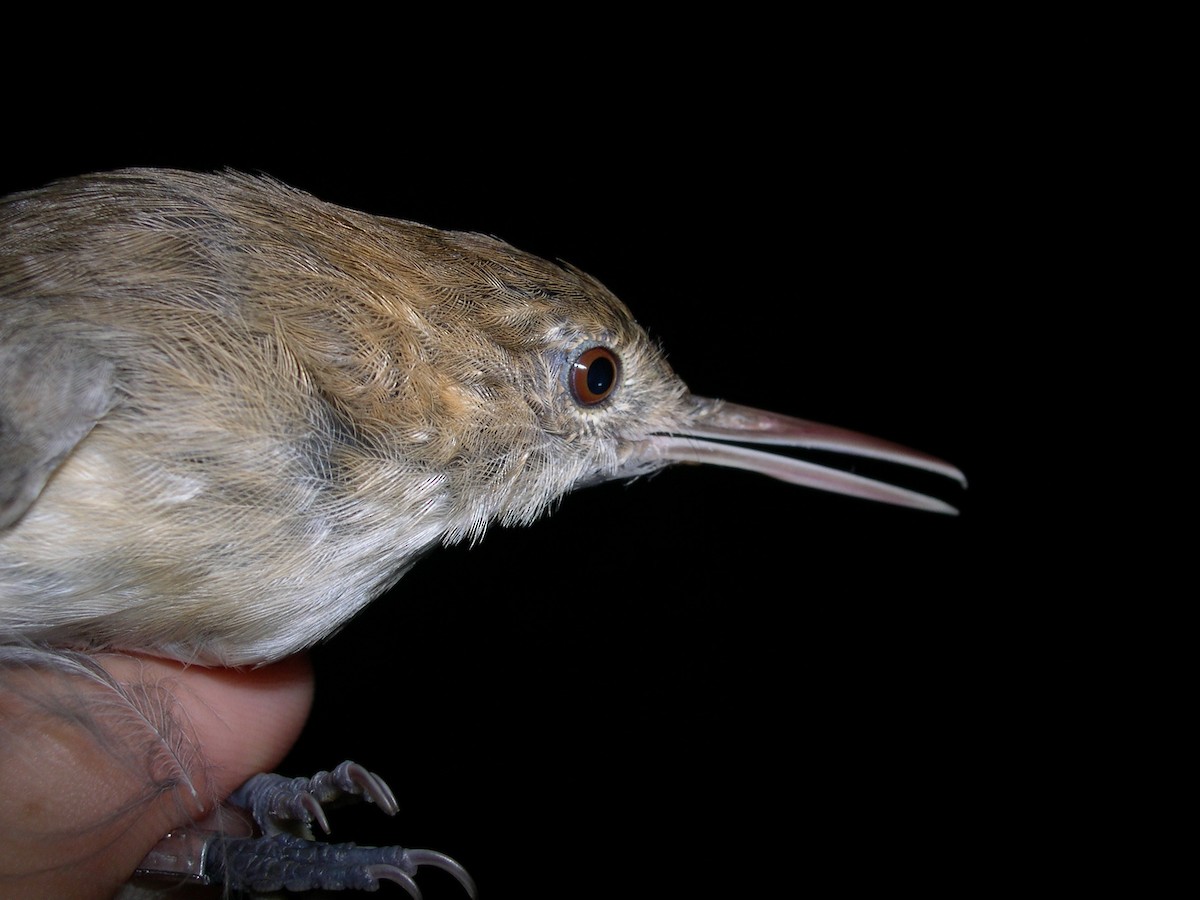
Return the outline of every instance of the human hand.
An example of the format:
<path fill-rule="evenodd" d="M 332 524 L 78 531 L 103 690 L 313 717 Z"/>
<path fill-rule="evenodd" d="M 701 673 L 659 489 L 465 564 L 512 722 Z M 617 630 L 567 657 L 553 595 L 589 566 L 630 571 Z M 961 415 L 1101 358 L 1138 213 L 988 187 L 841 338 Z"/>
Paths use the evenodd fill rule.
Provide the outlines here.
<path fill-rule="evenodd" d="M 118 654 L 98 654 L 91 658 L 123 689 L 124 698 L 99 679 L 49 666 L 10 664 L 0 647 L 0 869 L 0 894 L 7 898 L 54 896 L 74 900 L 112 897 L 149 850 L 171 829 L 202 819 L 249 776 L 277 766 L 298 736 L 312 704 L 313 676 L 307 657 L 295 657 L 267 667 L 240 670 L 204 668 L 156 658 Z"/>

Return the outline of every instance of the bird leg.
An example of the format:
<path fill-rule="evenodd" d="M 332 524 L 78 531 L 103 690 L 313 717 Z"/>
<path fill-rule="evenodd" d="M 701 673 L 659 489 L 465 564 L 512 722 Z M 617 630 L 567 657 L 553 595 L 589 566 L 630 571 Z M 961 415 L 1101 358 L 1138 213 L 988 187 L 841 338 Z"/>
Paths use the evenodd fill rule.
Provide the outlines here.
<path fill-rule="evenodd" d="M 401 885 L 416 900 L 422 895 L 414 880 L 418 866 L 427 865 L 447 871 L 457 879 L 472 899 L 477 895 L 474 882 L 462 866 L 449 857 L 436 851 L 390 847 L 360 847 L 353 843 L 333 844 L 313 840 L 312 822 L 330 832 L 323 805 L 363 800 L 393 816 L 399 807 L 385 781 L 357 764 L 347 760 L 330 772 L 320 772 L 310 778 L 288 778 L 274 774 L 256 774 L 230 796 L 227 806 L 246 811 L 258 834 L 242 836 L 229 834 L 230 810 L 224 812 L 221 831 L 173 831 L 145 858 L 137 873 L 143 877 L 181 877 L 206 884 L 224 884 L 228 889 L 245 891 L 374 890 L 386 879 Z"/>

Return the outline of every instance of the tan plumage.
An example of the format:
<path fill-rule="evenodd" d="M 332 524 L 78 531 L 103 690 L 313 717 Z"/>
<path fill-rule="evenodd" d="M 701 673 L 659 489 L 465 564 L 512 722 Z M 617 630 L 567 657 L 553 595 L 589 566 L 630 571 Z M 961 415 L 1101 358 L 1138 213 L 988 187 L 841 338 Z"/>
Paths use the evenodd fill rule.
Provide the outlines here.
<path fill-rule="evenodd" d="M 864 436 L 691 396 L 626 308 L 595 280 L 487 237 L 447 232 L 345 210 L 259 177 L 131 170 L 65 181 L 0 203 L 0 642 L 26 641 L 81 648 L 112 647 L 222 665 L 258 664 L 294 653 L 332 632 L 437 543 L 478 538 L 490 523 L 528 523 L 569 490 L 584 484 L 641 474 L 680 460 L 742 466 L 801 483 L 946 512 L 941 502 L 781 457 L 715 443 L 731 439 L 828 448 L 877 456 L 962 477 L 945 463 Z M 611 351 L 620 366 L 599 402 L 581 402 L 570 384 L 582 354 L 595 346 Z"/>
<path fill-rule="evenodd" d="M 293 653 L 327 634 L 398 577 L 431 544 L 479 537 L 490 522 L 526 523 L 576 484 L 622 475 L 624 439 L 676 424 L 690 408 L 685 390 L 622 304 L 593 279 L 482 236 L 444 232 L 340 209 L 269 181 L 245 176 L 132 171 L 67 181 L 0 206 L 0 377 L 4 459 L 32 458 L 0 476 L 10 495 L 0 509 L 0 633 L 44 641 L 122 647 L 219 664 L 258 663 Z M 614 347 L 629 374 L 610 406 L 594 411 L 571 401 L 562 374 L 570 354 L 591 342 Z M 37 429 L 68 433 L 66 460 L 38 449 Z M 31 486 L 50 476 L 32 506 Z"/>

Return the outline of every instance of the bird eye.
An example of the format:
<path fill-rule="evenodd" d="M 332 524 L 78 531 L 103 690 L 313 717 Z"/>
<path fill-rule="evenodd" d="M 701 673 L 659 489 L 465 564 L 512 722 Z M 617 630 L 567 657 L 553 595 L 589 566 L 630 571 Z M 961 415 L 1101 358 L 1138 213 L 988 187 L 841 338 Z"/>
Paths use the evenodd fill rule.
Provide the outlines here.
<path fill-rule="evenodd" d="M 611 395 L 616 386 L 619 369 L 618 359 L 612 351 L 602 346 L 593 346 L 581 353 L 572 364 L 569 374 L 569 383 L 575 399 L 583 406 L 591 406 L 601 402 Z"/>

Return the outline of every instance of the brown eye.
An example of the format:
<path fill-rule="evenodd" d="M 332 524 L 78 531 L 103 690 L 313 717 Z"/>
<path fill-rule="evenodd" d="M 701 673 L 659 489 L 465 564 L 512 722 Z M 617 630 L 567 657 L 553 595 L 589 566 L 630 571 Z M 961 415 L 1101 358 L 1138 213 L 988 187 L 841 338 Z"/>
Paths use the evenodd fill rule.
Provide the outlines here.
<path fill-rule="evenodd" d="M 573 395 L 580 404 L 586 406 L 596 405 L 610 396 L 616 385 L 619 368 L 618 359 L 612 351 L 602 346 L 594 346 L 581 353 L 571 365 L 569 380 Z"/>

